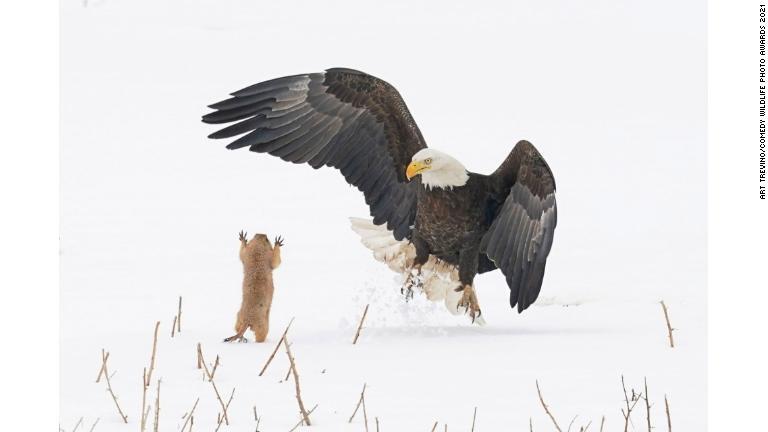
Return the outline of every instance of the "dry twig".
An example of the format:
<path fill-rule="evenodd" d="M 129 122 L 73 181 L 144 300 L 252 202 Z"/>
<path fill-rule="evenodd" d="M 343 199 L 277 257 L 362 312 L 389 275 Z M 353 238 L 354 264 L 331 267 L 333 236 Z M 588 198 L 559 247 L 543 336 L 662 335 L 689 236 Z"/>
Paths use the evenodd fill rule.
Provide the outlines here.
<path fill-rule="evenodd" d="M 369 304 L 367 304 L 364 310 L 364 312 L 362 316 L 354 338 L 352 343 L 355 345 L 360 335 L 361 330 L 365 319 L 369 308 Z"/>
<path fill-rule="evenodd" d="M 473 416 L 471 432 L 474 432 L 475 424 L 476 421 L 477 407 L 474 408 Z"/>
<path fill-rule="evenodd" d="M 647 420 L 647 424 L 648 432 L 652 432 L 651 418 L 650 409 L 651 406 L 649 400 L 649 396 L 647 385 L 647 377 L 645 377 L 644 380 L 644 397 L 646 408 Z"/>
<path fill-rule="evenodd" d="M 367 411 L 366 406 L 365 399 L 364 396 L 362 401 L 364 420 L 365 428 L 366 432 L 368 432 L 368 422 Z"/>
<path fill-rule="evenodd" d="M 572 426 L 578 416 L 577 414 L 576 416 L 574 416 L 569 424 L 567 431 L 570 432 Z"/>
<path fill-rule="evenodd" d="M 212 380 L 219 365 L 219 355 L 217 355 L 214 363 L 210 373 L 209 380 L 210 381 Z"/>
<path fill-rule="evenodd" d="M 157 344 L 157 339 L 160 322 L 161 321 L 157 321 L 155 327 L 153 339 L 153 344 L 152 351 L 149 368 L 148 373 L 146 376 L 145 385 L 146 387 L 150 386 L 152 373 L 154 369 L 155 360 Z"/>
<path fill-rule="evenodd" d="M 600 428 L 600 431 L 598 432 L 603 432 L 603 429 L 605 421 L 605 416 L 602 416 Z"/>
<path fill-rule="evenodd" d="M 542 405 L 546 413 L 550 418 L 554 424 L 558 432 L 562 432 L 562 431 L 551 412 L 550 411 L 543 398 L 540 389 L 538 382 L 538 380 L 536 380 L 536 385 L 539 398 Z"/>
<path fill-rule="evenodd" d="M 435 432 L 436 429 L 438 424 L 438 422 L 437 420 L 434 424 L 432 430 L 431 428 L 431 432 Z"/>
<path fill-rule="evenodd" d="M 291 365 L 291 369 L 293 373 L 296 390 L 296 396 L 299 407 L 304 421 L 307 426 L 312 426 L 309 418 L 309 414 L 306 410 L 302 401 L 300 391 L 299 376 L 295 364 L 295 360 L 291 352 L 290 348 L 290 344 L 286 335 L 283 339 L 284 343 L 282 344 L 285 346 L 287 355 L 289 359 Z"/>
<path fill-rule="evenodd" d="M 76 432 L 79 427 L 83 421 L 83 417 L 80 417 L 80 418 L 73 429 L 72 432 Z"/>
<path fill-rule="evenodd" d="M 105 351 L 102 347 L 102 361 L 100 369 L 95 382 L 99 384 L 102 375 L 104 374 L 106 361 L 109 357 L 109 353 L 105 353 Z"/>
<path fill-rule="evenodd" d="M 93 424 L 89 430 L 89 432 L 93 432 L 96 426 L 100 420 L 100 418 L 97 418 L 95 422 Z"/>
<path fill-rule="evenodd" d="M 235 388 L 233 388 L 229 398 L 225 406 L 225 410 L 228 409 L 229 406 L 233 398 L 235 390 Z M 222 419 L 220 418 L 218 421 L 217 428 L 216 426 L 215 432 L 218 432 L 219 428 L 220 428 L 222 423 Z"/>
<path fill-rule="evenodd" d="M 141 412 L 140 431 L 143 432 L 145 431 L 146 422 L 146 418 L 148 415 L 149 409 L 146 405 L 146 398 L 148 386 L 147 385 L 147 380 L 146 378 L 147 374 L 146 368 L 144 368 L 142 378 L 142 407 Z"/>
<path fill-rule="evenodd" d="M 302 417 L 299 421 L 293 428 L 289 430 L 289 432 L 293 432 L 295 430 L 300 426 L 305 423 L 303 416 Z M 312 412 L 316 409 L 318 405 L 316 404 L 312 409 L 311 408 L 307 414 L 307 415 L 312 414 Z"/>
<path fill-rule="evenodd" d="M 256 432 L 260 432 L 258 430 L 260 423 L 260 419 L 257 413 L 257 410 L 255 405 L 253 408 L 254 416 L 254 418 L 256 422 Z"/>
<path fill-rule="evenodd" d="M 156 398 L 155 405 L 154 428 L 154 432 L 158 432 L 159 425 L 160 403 L 160 387 L 162 379 L 158 379 L 157 382 Z"/>
<path fill-rule="evenodd" d="M 199 397 L 198 397 L 195 402 L 190 412 L 186 415 L 185 416 L 186 418 L 184 423 L 181 428 L 181 431 L 183 432 L 187 424 L 192 418 L 197 405 L 199 401 Z M 191 431 L 191 427 L 190 425 L 190 429 Z"/>
<path fill-rule="evenodd" d="M 281 382 L 287 382 L 291 374 L 292 370 L 292 365 L 289 364 L 289 367 L 286 374 L 284 378 Z"/>
<path fill-rule="evenodd" d="M 668 336 L 671 349 L 672 348 L 674 348 L 674 343 L 673 332 L 675 329 L 671 326 L 669 318 L 668 311 L 667 307 L 663 300 L 660 303 L 663 309 L 664 314 L 668 331 Z"/>
<path fill-rule="evenodd" d="M 622 386 L 625 398 L 626 410 L 622 409 L 621 412 L 625 419 L 624 432 L 628 432 L 630 421 L 631 423 L 631 413 L 634 408 L 642 397 L 642 393 L 636 395 L 633 389 L 633 394 L 632 399 L 628 397 L 623 374 L 621 378 Z M 634 402 L 630 407 L 630 401 Z"/>
<path fill-rule="evenodd" d="M 202 358 L 202 354 L 201 345 L 199 342 L 197 345 L 197 369 L 202 369 L 202 363 L 203 365 Z"/>
<path fill-rule="evenodd" d="M 669 407 L 669 406 L 666 394 L 665 394 L 664 398 L 665 402 L 665 408 L 667 420 L 668 430 L 668 432 L 672 432 L 671 419 Z"/>
<path fill-rule="evenodd" d="M 172 325 L 171 337 L 173 338 L 175 335 L 175 333 L 177 325 L 178 316 L 174 316 L 173 322 Z"/>
<path fill-rule="evenodd" d="M 354 417 L 358 411 L 359 408 L 364 401 L 364 396 L 367 385 L 367 383 L 364 383 L 364 385 L 354 411 L 347 422 L 350 423 L 353 421 Z"/>
<path fill-rule="evenodd" d="M 182 298 L 183 297 L 179 296 L 178 309 L 176 325 L 177 327 L 177 333 L 181 333 L 181 326 L 182 306 Z"/>
<path fill-rule="evenodd" d="M 209 382 L 211 383 L 218 401 L 223 411 L 223 418 L 226 425 L 229 425 L 228 419 L 227 408 L 226 404 L 224 403 L 219 391 L 216 385 L 212 375 L 208 369 L 205 361 L 200 343 L 198 343 L 198 352 L 199 360 L 203 367 L 205 373 L 204 380 L 206 376 L 209 378 Z"/>
<path fill-rule="evenodd" d="M 118 399 L 113 390 L 111 384 L 111 378 L 108 372 L 107 361 L 110 353 L 102 351 L 102 365 L 103 375 L 105 379 L 107 385 L 107 389 L 114 401 L 119 414 L 123 421 L 127 424 L 127 416 L 123 412 L 120 406 L 119 407 Z"/>
<path fill-rule="evenodd" d="M 295 318 L 291 318 L 291 319 L 278 342 L 275 347 L 259 374 L 259 376 L 262 376 L 276 354 L 280 346 L 284 341 L 288 331 L 294 319 Z"/>

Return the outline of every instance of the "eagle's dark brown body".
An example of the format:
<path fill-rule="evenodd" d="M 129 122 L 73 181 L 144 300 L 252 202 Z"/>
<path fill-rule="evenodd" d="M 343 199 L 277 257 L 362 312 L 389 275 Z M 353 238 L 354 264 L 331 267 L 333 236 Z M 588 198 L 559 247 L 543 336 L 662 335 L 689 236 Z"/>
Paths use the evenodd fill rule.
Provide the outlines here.
<path fill-rule="evenodd" d="M 495 178 L 470 172 L 467 184 L 449 189 L 420 187 L 417 197 L 417 209 L 414 229 L 410 238 L 416 247 L 417 253 L 416 264 L 424 264 L 431 254 L 450 264 L 458 265 L 462 284 L 471 284 L 475 274 L 496 269 L 496 267 L 480 249 L 481 240 L 490 227 L 504 199 L 502 187 Z"/>

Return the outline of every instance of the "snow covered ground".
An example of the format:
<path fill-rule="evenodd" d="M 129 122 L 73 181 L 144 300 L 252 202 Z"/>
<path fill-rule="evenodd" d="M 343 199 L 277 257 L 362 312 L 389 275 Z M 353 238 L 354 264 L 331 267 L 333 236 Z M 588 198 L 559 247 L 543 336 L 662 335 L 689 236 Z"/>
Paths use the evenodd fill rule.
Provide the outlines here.
<path fill-rule="evenodd" d="M 594 2 L 588 8 L 565 1 L 509 4 L 503 8 L 480 2 L 448 4 L 302 2 L 106 0 L 62 3 L 61 427 L 69 432 L 81 416 L 87 429 L 99 417 L 96 431 L 138 431 L 142 369 L 149 364 L 154 323 L 161 320 L 155 378 L 162 378 L 160 430 L 178 430 L 196 398 L 195 430 L 214 430 L 219 403 L 194 362 L 199 341 L 208 360 L 221 356 L 215 382 L 225 397 L 235 388 L 227 431 L 254 431 L 253 405 L 262 417 L 260 431 L 287 431 L 299 420 L 293 383 L 282 382 L 289 365 L 282 350 L 263 377 L 256 376 L 287 322 L 295 316 L 290 336 L 306 405 L 317 406 L 310 431 L 364 430 L 361 416 L 347 424 L 364 382 L 370 430 L 377 416 L 383 431 L 429 431 L 436 420 L 440 430 L 469 430 L 477 406 L 476 431 L 521 430 L 555 430 L 537 399 L 536 380 L 561 427 L 598 426 L 604 414 L 606 431 L 623 430 L 621 376 L 638 391 L 647 376 L 655 430 L 664 430 L 663 397 L 668 396 L 675 431 L 706 431 L 706 370 L 704 5 L 699 2 Z M 540 301 L 520 316 L 507 307 L 508 290 L 500 272 L 477 277 L 479 299 L 488 325 L 480 328 L 421 298 L 404 304 L 393 274 L 370 255 L 349 227 L 348 216 L 368 215 L 361 195 L 332 170 L 314 170 L 245 151 L 231 152 L 204 137 L 213 130 L 199 121 L 205 106 L 248 84 L 283 75 L 320 70 L 335 66 L 354 67 L 384 78 L 400 90 L 429 144 L 453 155 L 475 172 L 491 172 L 521 137 L 531 140 L 547 158 L 558 182 L 559 222 Z M 237 258 L 238 230 L 286 237 L 282 267 L 276 271 L 271 333 L 266 344 L 226 344 L 240 300 L 241 266 Z M 103 383 L 95 384 L 102 347 L 109 351 L 113 387 L 130 422 L 122 424 Z M 668 304 L 678 346 L 669 349 L 660 299 Z M 182 333 L 169 338 L 179 295 L 184 299 Z M 371 307 L 358 345 L 350 344 L 364 306 Z M 646 430 L 643 403 L 633 413 L 634 430 Z"/>

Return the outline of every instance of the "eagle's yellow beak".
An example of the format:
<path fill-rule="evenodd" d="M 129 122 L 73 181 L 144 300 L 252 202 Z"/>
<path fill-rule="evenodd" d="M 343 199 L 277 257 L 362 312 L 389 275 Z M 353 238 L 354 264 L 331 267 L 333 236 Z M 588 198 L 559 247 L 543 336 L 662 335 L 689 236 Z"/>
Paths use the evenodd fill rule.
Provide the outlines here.
<path fill-rule="evenodd" d="M 431 168 L 426 164 L 422 161 L 414 161 L 407 167 L 406 172 L 406 176 L 409 181 L 415 176 Z"/>

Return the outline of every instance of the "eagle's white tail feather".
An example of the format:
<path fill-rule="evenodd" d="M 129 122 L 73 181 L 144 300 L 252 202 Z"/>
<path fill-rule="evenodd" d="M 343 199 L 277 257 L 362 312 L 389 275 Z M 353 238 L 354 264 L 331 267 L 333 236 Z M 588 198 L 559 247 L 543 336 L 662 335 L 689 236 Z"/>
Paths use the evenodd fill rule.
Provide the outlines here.
<path fill-rule="evenodd" d="M 350 218 L 352 228 L 361 238 L 361 242 L 368 248 L 372 250 L 375 259 L 385 263 L 392 270 L 404 276 L 409 272 L 416 254 L 415 248 L 408 240 L 397 241 L 385 225 L 375 225 L 370 219 Z M 455 291 L 459 284 L 458 272 L 455 266 L 446 263 L 430 256 L 429 260 L 422 267 L 422 275 L 424 279 L 423 290 L 429 300 L 434 301 L 444 301 L 446 307 L 452 314 L 460 314 L 457 306 L 462 296 L 461 292 Z"/>

